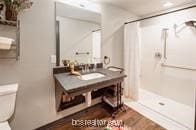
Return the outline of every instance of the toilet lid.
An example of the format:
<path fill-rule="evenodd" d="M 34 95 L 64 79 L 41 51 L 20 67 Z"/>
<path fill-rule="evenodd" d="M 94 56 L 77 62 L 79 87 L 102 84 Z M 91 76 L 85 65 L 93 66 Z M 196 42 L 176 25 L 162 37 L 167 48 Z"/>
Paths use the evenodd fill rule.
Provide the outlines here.
<path fill-rule="evenodd" d="M 9 126 L 8 122 L 1 122 L 0 125 L 0 130 L 11 130 L 10 126 Z"/>

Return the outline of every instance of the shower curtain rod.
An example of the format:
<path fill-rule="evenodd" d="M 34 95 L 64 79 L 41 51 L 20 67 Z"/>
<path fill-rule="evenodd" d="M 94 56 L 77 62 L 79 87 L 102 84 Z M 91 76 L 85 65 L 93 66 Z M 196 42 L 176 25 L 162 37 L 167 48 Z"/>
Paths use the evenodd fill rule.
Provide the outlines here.
<path fill-rule="evenodd" d="M 139 19 L 128 22 L 123 23 L 126 24 L 127 24 L 141 21 L 153 18 L 165 15 L 177 12 L 189 9 L 194 8 L 196 7 L 196 5 L 192 5 L 192 6 L 187 7 L 179 9 L 178 9 L 164 13 L 159 14 L 147 17 L 146 17 Z"/>
<path fill-rule="evenodd" d="M 98 29 L 96 30 L 91 31 L 93 32 L 102 31 L 100 30 L 102 29 Z"/>

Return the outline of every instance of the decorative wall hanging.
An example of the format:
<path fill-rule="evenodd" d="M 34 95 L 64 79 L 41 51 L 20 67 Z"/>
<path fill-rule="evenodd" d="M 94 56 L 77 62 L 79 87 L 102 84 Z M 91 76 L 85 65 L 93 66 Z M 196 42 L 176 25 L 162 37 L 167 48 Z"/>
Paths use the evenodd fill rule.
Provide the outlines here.
<path fill-rule="evenodd" d="M 16 21 L 17 19 L 17 17 L 18 13 L 26 9 L 30 8 L 33 4 L 34 3 L 30 0 L 0 0 L 0 12 L 2 8 L 2 10 L 3 12 L 5 7 L 5 12 L 4 14 L 5 16 L 2 16 L 2 20 L 5 17 L 5 20 L 12 21 Z M 0 13 L 1 15 L 1 12 Z"/>

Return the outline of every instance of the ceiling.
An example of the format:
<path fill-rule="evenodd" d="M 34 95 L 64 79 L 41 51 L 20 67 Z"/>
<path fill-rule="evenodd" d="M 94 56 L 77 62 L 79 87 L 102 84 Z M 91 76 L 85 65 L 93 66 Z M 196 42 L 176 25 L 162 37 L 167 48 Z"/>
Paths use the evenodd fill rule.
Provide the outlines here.
<path fill-rule="evenodd" d="M 171 8 L 167 8 L 163 6 L 166 2 L 172 2 L 174 5 L 173 4 L 172 8 L 176 7 L 183 5 L 189 4 L 195 2 L 196 0 L 92 0 L 90 1 L 101 3 L 113 5 L 131 12 L 139 16 L 143 16 L 147 15 L 161 11 L 163 11 Z"/>
<path fill-rule="evenodd" d="M 80 8 L 66 4 L 60 2 L 56 2 L 56 15 L 58 20 L 58 17 L 68 17 L 70 18 L 82 20 L 86 21 L 100 24 L 101 22 L 101 15 L 98 13 L 94 12 L 81 8 Z"/>

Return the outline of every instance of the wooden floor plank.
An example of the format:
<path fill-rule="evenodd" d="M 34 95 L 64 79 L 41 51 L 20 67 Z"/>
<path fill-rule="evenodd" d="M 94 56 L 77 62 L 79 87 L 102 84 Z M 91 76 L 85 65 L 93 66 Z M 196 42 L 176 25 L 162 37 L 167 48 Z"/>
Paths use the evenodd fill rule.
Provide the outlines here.
<path fill-rule="evenodd" d="M 36 129 L 39 130 L 104 130 L 104 128 L 95 128 L 91 127 L 87 128 L 83 127 L 81 128 L 72 126 L 72 124 L 71 119 L 84 120 L 91 120 L 95 119 L 104 120 L 111 120 L 113 119 L 111 115 L 112 114 L 110 110 L 109 112 L 109 108 L 102 104 L 101 105 L 97 105 L 81 113 L 73 115 L 73 116 L 69 118 L 69 120 L 62 121 L 59 123 L 52 125 L 54 126 L 44 128 L 43 126 L 41 129 Z M 114 120 L 122 120 L 124 124 L 124 129 L 122 130 L 165 130 L 165 129 L 152 121 L 143 116 L 130 108 L 126 107 L 127 111 L 123 112 L 119 112 L 116 115 Z"/>

